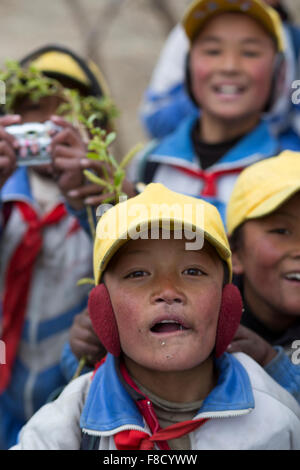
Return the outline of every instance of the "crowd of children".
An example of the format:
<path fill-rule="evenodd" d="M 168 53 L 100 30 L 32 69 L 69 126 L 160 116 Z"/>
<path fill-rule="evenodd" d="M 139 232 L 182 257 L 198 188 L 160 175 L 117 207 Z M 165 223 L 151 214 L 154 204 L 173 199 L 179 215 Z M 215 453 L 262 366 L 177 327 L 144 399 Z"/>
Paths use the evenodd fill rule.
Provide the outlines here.
<path fill-rule="evenodd" d="M 33 103 L 26 97 L 17 103 L 15 114 L 0 117 L 1 247 L 1 288 L 2 292 L 1 339 L 6 345 L 7 363 L 0 366 L 0 449 L 98 449 L 103 450 L 300 449 L 300 367 L 297 352 L 300 341 L 300 215 L 300 138 L 293 128 L 293 112 L 287 92 L 296 73 L 300 40 L 297 28 L 289 24 L 282 3 L 259 0 L 194 0 L 186 10 L 179 30 L 183 40 L 178 84 L 166 78 L 173 68 L 162 65 L 168 54 L 164 53 L 154 81 L 158 84 L 160 71 L 166 89 L 172 83 L 167 99 L 155 91 L 145 114 L 155 138 L 135 159 L 122 185 L 128 199 L 113 206 L 99 218 L 94 241 L 88 228 L 86 204 L 96 209 L 110 195 L 95 184 L 88 184 L 82 171 L 87 168 L 102 176 L 104 163 L 86 158 L 87 146 L 77 128 L 55 114 L 59 104 L 54 96 Z M 63 86 L 79 90 L 85 96 L 103 96 L 108 90 L 98 69 L 65 48 L 50 46 L 27 56 L 22 66 L 32 63 L 47 76 L 56 78 Z M 17 141 L 4 128 L 10 124 L 45 121 L 51 119 L 60 129 L 50 142 L 51 165 L 25 168 L 16 166 Z M 80 376 L 68 385 L 82 357 L 88 359 Z M 94 272 L 94 289 L 76 282 Z"/>

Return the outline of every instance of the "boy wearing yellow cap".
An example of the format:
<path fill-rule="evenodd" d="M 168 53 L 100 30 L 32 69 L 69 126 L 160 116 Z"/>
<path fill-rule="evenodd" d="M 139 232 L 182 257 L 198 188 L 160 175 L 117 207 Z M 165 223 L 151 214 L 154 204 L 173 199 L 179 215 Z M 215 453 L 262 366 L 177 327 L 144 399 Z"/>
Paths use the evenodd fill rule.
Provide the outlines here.
<path fill-rule="evenodd" d="M 19 429 L 39 407 L 43 405 L 52 391 L 66 382 L 60 366 L 60 357 L 63 345 L 68 340 L 68 331 L 75 315 L 83 310 L 87 303 L 88 286 L 76 287 L 77 280 L 90 275 L 92 258 L 92 242 L 73 215 L 67 209 L 67 199 L 59 188 L 82 183 L 82 174 L 79 178 L 70 171 L 61 171 L 63 167 L 57 164 L 30 166 L 16 166 L 16 153 L 19 142 L 5 130 L 8 125 L 32 122 L 41 123 L 51 118 L 60 103 L 56 96 L 45 97 L 32 103 L 26 95 L 17 100 L 15 108 L 16 115 L 7 115 L 0 118 L 0 173 L 1 199 L 1 294 L 0 337 L 6 353 L 5 364 L 0 364 L 0 448 L 9 448 L 15 441 Z M 101 81 L 85 61 L 61 46 L 46 46 L 23 59 L 22 66 L 32 64 L 47 76 L 55 78 L 65 87 L 77 89 L 84 95 L 101 96 L 104 92 Z M 86 148 L 77 130 L 61 118 L 57 117 L 52 120 L 61 127 L 51 142 L 51 157 L 57 162 L 71 157 L 80 159 L 85 156 Z"/>
<path fill-rule="evenodd" d="M 197 108 L 187 92 L 185 84 L 185 63 L 189 48 L 189 43 L 181 24 L 179 23 L 169 34 L 164 44 L 151 76 L 150 82 L 143 96 L 143 100 L 140 110 L 140 118 L 149 136 L 160 139 L 173 132 L 182 120 L 191 113 L 197 112 Z M 298 78 L 297 70 L 300 53 L 300 29 L 288 8 L 285 0 L 264 0 L 265 3 L 275 9 L 279 14 L 284 26 L 285 49 L 284 53 L 287 71 L 284 89 L 265 118 L 271 122 L 273 129 L 277 132 L 284 132 L 291 127 L 292 114 L 295 109 L 291 101 L 291 83 Z"/>
<path fill-rule="evenodd" d="M 122 202 L 107 211 L 98 222 L 94 250 L 94 268 L 95 286 L 89 297 L 89 311 L 95 331 L 109 352 L 94 373 L 85 374 L 66 387 L 57 400 L 44 406 L 22 429 L 17 449 L 46 449 L 153 450 L 250 449 L 300 449 L 300 409 L 293 397 L 271 379 L 255 361 L 241 353 L 233 355 L 224 352 L 238 326 L 242 305 L 238 290 L 231 283 L 231 254 L 222 221 L 216 209 L 206 202 L 175 193 L 159 184 L 150 184 L 141 195 Z"/>
<path fill-rule="evenodd" d="M 225 221 L 225 210 L 232 187 L 238 173 L 250 164 L 279 152 L 279 148 L 300 149 L 300 139 L 282 141 L 272 133 L 270 127 L 263 118 L 264 114 L 271 106 L 281 87 L 284 73 L 283 57 L 284 43 L 282 26 L 279 15 L 262 1 L 195 0 L 185 13 L 182 23 L 189 42 L 189 51 L 186 70 L 187 88 L 199 111 L 186 117 L 173 133 L 155 143 L 142 152 L 129 177 L 135 181 L 152 182 L 161 182 L 171 189 L 181 191 L 186 194 L 205 198 L 216 206 Z"/>
<path fill-rule="evenodd" d="M 231 346 L 230 351 L 242 350 L 254 357 L 272 376 L 277 381 L 300 400 L 300 369 L 298 355 L 300 332 L 300 292 L 299 288 L 300 270 L 300 222 L 299 213 L 300 191 L 300 153 L 285 151 L 278 156 L 258 163 L 244 170 L 238 178 L 228 205 L 227 216 L 227 225 L 233 253 L 233 269 L 244 298 L 244 311 L 241 323 L 251 331 L 242 328 L 235 341 Z M 261 343 L 256 335 L 252 335 L 252 331 L 266 340 Z"/>

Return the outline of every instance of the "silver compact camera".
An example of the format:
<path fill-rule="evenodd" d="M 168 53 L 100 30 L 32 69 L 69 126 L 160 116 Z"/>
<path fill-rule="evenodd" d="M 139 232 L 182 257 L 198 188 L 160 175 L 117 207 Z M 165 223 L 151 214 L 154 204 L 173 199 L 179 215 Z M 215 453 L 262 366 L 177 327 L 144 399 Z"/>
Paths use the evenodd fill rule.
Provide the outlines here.
<path fill-rule="evenodd" d="M 47 121 L 43 123 L 28 123 L 12 125 L 5 128 L 6 132 L 14 136 L 19 143 L 19 148 L 17 151 L 17 166 L 29 166 L 46 164 L 51 162 L 51 156 L 47 149 L 51 142 L 52 137 L 61 130 L 61 127 L 57 126 L 51 121 Z"/>

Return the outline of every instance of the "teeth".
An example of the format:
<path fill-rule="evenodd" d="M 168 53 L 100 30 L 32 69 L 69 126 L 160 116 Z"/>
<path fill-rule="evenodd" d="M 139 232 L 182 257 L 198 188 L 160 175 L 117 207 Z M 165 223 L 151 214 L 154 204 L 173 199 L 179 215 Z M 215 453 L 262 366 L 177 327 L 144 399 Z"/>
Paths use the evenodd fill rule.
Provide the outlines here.
<path fill-rule="evenodd" d="M 234 94 L 238 93 L 239 90 L 237 86 L 233 85 L 224 85 L 219 87 L 219 91 L 224 94 Z"/>
<path fill-rule="evenodd" d="M 169 320 L 164 320 L 159 323 L 179 323 L 177 321 Z"/>
<path fill-rule="evenodd" d="M 287 280 L 288 279 L 300 281 L 300 273 L 290 273 L 286 275 Z"/>

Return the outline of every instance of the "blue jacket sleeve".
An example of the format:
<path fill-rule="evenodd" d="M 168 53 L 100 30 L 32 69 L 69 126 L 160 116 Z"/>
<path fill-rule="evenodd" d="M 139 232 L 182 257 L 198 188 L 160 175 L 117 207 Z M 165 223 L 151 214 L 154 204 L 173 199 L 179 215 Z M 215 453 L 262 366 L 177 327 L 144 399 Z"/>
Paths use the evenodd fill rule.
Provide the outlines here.
<path fill-rule="evenodd" d="M 62 351 L 60 364 L 61 370 L 67 382 L 70 382 L 74 376 L 76 372 L 79 365 L 79 362 L 75 355 L 74 355 L 72 351 L 69 343 L 66 343 Z M 90 372 L 92 369 L 88 367 L 84 367 L 80 375 L 81 375 L 87 372 Z"/>
<path fill-rule="evenodd" d="M 278 352 L 277 356 L 264 368 L 267 373 L 277 382 L 290 393 L 293 395 L 296 400 L 300 403 L 300 364 L 293 363 L 292 361 L 284 351 L 283 347 L 276 346 L 275 348 Z"/>
<path fill-rule="evenodd" d="M 187 94 L 184 85 L 181 84 L 164 94 L 158 95 L 152 94 L 149 88 L 145 95 L 145 102 L 148 105 L 141 109 L 140 117 L 142 122 L 150 137 L 161 139 L 176 129 L 176 128 L 185 117 L 193 113 L 199 113 L 199 109 L 195 106 Z"/>
<path fill-rule="evenodd" d="M 91 238 L 92 238 L 92 234 L 91 229 L 88 218 L 88 215 L 86 207 L 80 210 L 75 210 L 67 203 L 66 202 L 66 207 L 69 213 L 75 217 L 76 217 L 80 225 Z M 92 210 L 93 215 L 93 219 L 95 227 L 97 222 L 96 219 L 96 215 L 95 210 Z"/>

